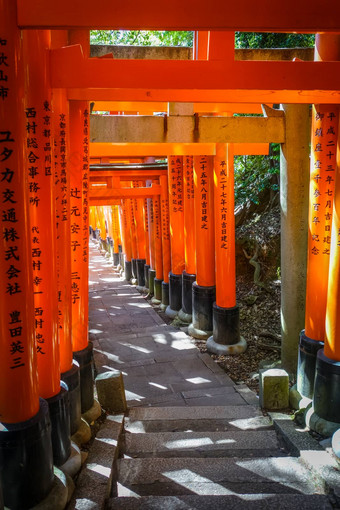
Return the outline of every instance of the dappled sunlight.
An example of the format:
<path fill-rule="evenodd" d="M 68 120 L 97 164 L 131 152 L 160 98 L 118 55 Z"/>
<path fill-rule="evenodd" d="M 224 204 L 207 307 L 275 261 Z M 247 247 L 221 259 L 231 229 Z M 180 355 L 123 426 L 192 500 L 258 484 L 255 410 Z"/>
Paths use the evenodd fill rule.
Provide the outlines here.
<path fill-rule="evenodd" d="M 103 277 L 99 277 L 99 280 L 102 281 L 108 282 L 112 282 L 116 281 L 116 278 L 111 278 L 105 277 L 105 278 Z"/>
<path fill-rule="evenodd" d="M 167 342 L 166 338 L 164 334 L 160 334 L 156 333 L 158 334 L 152 334 L 151 336 L 155 342 L 166 346 Z"/>
<path fill-rule="evenodd" d="M 180 350 L 196 349 L 196 346 L 192 343 L 190 341 L 184 340 L 175 340 L 171 342 L 171 347 L 175 349 Z"/>
<path fill-rule="evenodd" d="M 152 353 L 154 351 L 151 351 L 143 347 L 129 343 L 121 342 L 119 342 L 119 344 L 129 348 L 143 353 L 148 354 Z"/>
<path fill-rule="evenodd" d="M 111 468 L 108 468 L 103 466 L 99 464 L 94 463 L 90 464 L 92 463 L 86 465 L 86 468 L 99 474 L 108 479 L 110 478 L 111 472 Z"/>
<path fill-rule="evenodd" d="M 257 416 L 259 417 L 254 417 L 250 418 L 233 420 L 229 421 L 229 424 L 236 428 L 240 429 L 241 430 L 255 430 L 261 428 L 263 428 L 264 425 L 263 416 Z M 268 423 L 268 428 L 270 425 L 268 421 Z"/>
<path fill-rule="evenodd" d="M 204 437 L 202 438 L 191 438 L 179 439 L 171 441 L 166 442 L 165 441 L 164 446 L 169 449 L 182 449 L 197 448 L 201 446 L 213 445 L 214 443 L 212 439 L 208 437 Z"/>
<path fill-rule="evenodd" d="M 237 460 L 236 464 L 244 469 L 251 471 L 257 475 L 265 478 L 268 480 L 279 483 L 289 488 L 296 489 L 297 480 L 306 475 L 306 471 L 304 467 L 295 460 L 297 459 L 290 457 L 280 457 L 276 458 L 256 458 L 249 460 Z M 315 489 L 312 483 L 312 480 L 308 480 L 311 486 L 311 490 Z"/>
<path fill-rule="evenodd" d="M 149 382 L 148 384 L 153 386 L 157 388 L 165 390 L 168 389 L 166 386 L 163 386 L 159 384 L 153 382 Z"/>
<path fill-rule="evenodd" d="M 101 330 L 93 328 L 94 329 L 89 329 L 89 333 L 94 334 L 99 334 L 103 333 L 103 330 Z M 98 323 L 97 325 L 99 325 Z"/>
<path fill-rule="evenodd" d="M 117 446 L 118 444 L 117 440 L 110 438 L 98 438 L 97 436 L 96 441 L 98 441 L 104 443 L 111 446 Z"/>
<path fill-rule="evenodd" d="M 127 400 L 137 400 L 141 401 L 141 400 L 145 399 L 145 397 L 137 394 L 131 391 L 127 390 L 125 390 L 126 401 Z"/>
<path fill-rule="evenodd" d="M 193 378 L 189 378 L 185 380 L 191 383 L 196 385 L 201 384 L 212 382 L 210 380 L 200 377 L 197 377 Z"/>
<path fill-rule="evenodd" d="M 108 359 L 117 363 L 123 364 L 125 363 L 118 358 L 120 357 L 113 354 L 112 354 L 101 349 L 94 348 L 94 351 L 99 353 L 107 357 Z"/>
<path fill-rule="evenodd" d="M 190 486 L 190 492 L 203 495 L 205 494 L 209 495 L 213 494 L 226 495 L 231 495 L 236 493 L 215 482 L 213 482 L 209 479 L 191 471 L 192 470 L 186 469 L 182 469 L 180 470 L 163 472 L 162 474 L 170 480 L 184 487 Z M 191 487 L 194 480 L 195 484 L 201 484 L 196 489 Z"/>
<path fill-rule="evenodd" d="M 139 308 L 150 308 L 150 305 L 146 303 L 127 303 L 127 305 Z"/>

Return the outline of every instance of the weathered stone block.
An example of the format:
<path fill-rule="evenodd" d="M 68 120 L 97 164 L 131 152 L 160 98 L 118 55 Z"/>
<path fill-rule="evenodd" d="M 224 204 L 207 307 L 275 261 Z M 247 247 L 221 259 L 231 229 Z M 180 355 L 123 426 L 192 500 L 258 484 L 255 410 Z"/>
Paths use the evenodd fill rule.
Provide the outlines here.
<path fill-rule="evenodd" d="M 127 408 L 124 386 L 123 377 L 120 371 L 116 370 L 113 371 L 105 372 L 98 375 L 95 381 L 99 402 L 104 409 L 113 413 L 125 412 Z"/>
<path fill-rule="evenodd" d="M 289 407 L 289 375 L 285 370 L 276 368 L 272 369 L 268 369 L 260 370 L 260 406 L 265 409 L 274 410 L 284 409 Z"/>

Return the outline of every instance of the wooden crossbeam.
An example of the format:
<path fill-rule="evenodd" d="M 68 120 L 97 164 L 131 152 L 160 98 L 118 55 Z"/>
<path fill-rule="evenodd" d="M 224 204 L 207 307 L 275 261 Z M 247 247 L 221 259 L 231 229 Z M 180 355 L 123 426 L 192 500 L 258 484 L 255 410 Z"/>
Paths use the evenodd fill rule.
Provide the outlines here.
<path fill-rule="evenodd" d="M 153 112 L 162 112 L 167 113 L 168 109 L 168 102 L 148 102 L 108 101 L 95 101 L 95 102 L 92 108 L 92 112 L 137 112 L 144 115 L 152 115 Z M 225 103 L 194 103 L 194 113 L 220 113 L 224 112 L 243 113 L 253 114 L 256 113 L 262 113 L 260 104 Z"/>
<path fill-rule="evenodd" d="M 154 196 L 160 195 L 161 191 L 161 185 L 154 185 L 150 187 L 128 188 L 117 188 L 95 187 L 95 188 L 91 186 L 89 190 L 89 201 L 90 205 L 115 205 L 111 202 L 125 198 L 151 198 Z"/>
<path fill-rule="evenodd" d="M 149 0 L 145 2 L 134 0 L 127 2 L 115 0 L 100 0 L 94 1 L 76 0 L 17 0 L 18 12 L 18 23 L 20 27 L 39 28 L 137 29 L 174 30 L 227 30 L 280 32 L 300 31 L 340 31 L 340 4 L 336 1 L 323 3 L 307 0 L 287 0 L 283 2 L 276 0 L 269 2 L 265 0 L 239 0 L 235 3 L 224 0 L 213 0 L 209 2 L 202 0 L 175 0 L 159 3 L 159 0 Z"/>
<path fill-rule="evenodd" d="M 90 154 L 92 158 L 113 157 L 134 157 L 139 156 L 143 157 L 154 156 L 165 157 L 169 154 L 174 155 L 192 155 L 196 156 L 201 155 L 215 155 L 216 151 L 214 143 L 190 143 L 186 144 L 182 143 L 125 143 L 121 144 L 111 143 L 90 143 Z"/>
<path fill-rule="evenodd" d="M 270 142 L 279 143 L 284 142 L 285 138 L 284 127 L 285 121 L 283 116 L 273 117 L 200 117 L 196 120 L 194 116 L 170 116 L 165 119 L 158 116 L 113 116 L 91 115 L 91 121 L 90 139 L 92 142 L 109 143 L 191 143 L 266 143 Z"/>
<path fill-rule="evenodd" d="M 51 86 L 58 88 L 100 88 L 161 90 L 166 89 L 230 90 L 234 89 L 245 90 L 288 90 L 311 91 L 317 90 L 330 91 L 340 91 L 340 62 L 235 61 L 231 60 L 225 61 L 220 60 L 204 61 L 142 60 L 121 60 L 92 58 L 84 59 L 80 45 L 75 45 L 50 51 L 51 71 Z"/>
<path fill-rule="evenodd" d="M 94 88 L 73 88 L 68 90 L 68 99 L 73 100 L 84 100 L 91 101 L 95 100 L 122 101 L 160 101 L 183 102 L 206 102 L 247 103 L 267 103 L 278 104 L 282 103 L 301 104 L 340 104 L 340 90 L 334 90 L 264 90 L 216 89 L 164 89 L 160 90 L 152 89 L 120 89 L 104 88 L 100 89 Z"/>

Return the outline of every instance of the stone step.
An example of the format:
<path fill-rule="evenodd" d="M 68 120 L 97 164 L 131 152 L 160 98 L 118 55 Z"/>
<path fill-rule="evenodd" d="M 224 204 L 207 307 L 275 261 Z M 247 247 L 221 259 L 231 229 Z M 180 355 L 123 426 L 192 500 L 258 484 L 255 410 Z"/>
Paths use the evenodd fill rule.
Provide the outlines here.
<path fill-rule="evenodd" d="M 150 433 L 134 433 L 126 432 L 124 438 L 125 454 L 130 457 L 204 457 L 228 457 L 279 456 L 283 453 L 279 446 L 276 434 L 273 430 L 261 431 L 233 431 L 223 432 L 172 432 Z"/>
<path fill-rule="evenodd" d="M 324 490 L 324 484 L 318 480 L 314 480 L 309 471 L 294 457 L 261 457 L 256 459 L 244 458 L 184 458 L 162 459 L 157 458 L 149 459 L 121 459 L 117 460 L 118 486 L 116 495 L 126 497 L 156 495 L 160 496 L 175 495 L 231 495 L 270 494 L 311 494 L 315 493 L 322 494 Z"/>
<path fill-rule="evenodd" d="M 281 495 L 265 494 L 264 495 L 248 496 L 242 496 L 233 495 L 227 496 L 200 496 L 196 495 L 182 496 L 169 496 L 165 497 L 151 496 L 138 498 L 134 497 L 111 498 L 107 501 L 106 510 L 214 510 L 274 510 L 290 510 L 296 508 L 300 510 L 332 510 L 332 506 L 329 501 L 327 496 L 323 495 L 279 494 Z"/>
<path fill-rule="evenodd" d="M 178 407 L 138 408 L 134 408 L 129 411 L 129 415 L 125 420 L 125 430 L 132 433 L 154 432 L 197 431 L 209 431 L 248 430 L 263 430 L 272 428 L 272 422 L 268 417 L 264 417 L 257 407 L 247 406 L 185 407 Z"/>

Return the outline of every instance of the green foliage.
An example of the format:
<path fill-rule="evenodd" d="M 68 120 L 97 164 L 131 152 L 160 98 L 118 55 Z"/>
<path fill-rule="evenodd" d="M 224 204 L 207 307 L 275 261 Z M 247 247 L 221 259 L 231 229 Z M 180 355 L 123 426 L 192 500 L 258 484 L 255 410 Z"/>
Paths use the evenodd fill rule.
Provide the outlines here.
<path fill-rule="evenodd" d="M 266 33 L 244 32 L 235 32 L 235 48 L 286 48 L 309 47 L 314 47 L 315 38 L 314 34 L 305 34 L 283 33 Z"/>
<path fill-rule="evenodd" d="M 143 30 L 139 31 L 135 30 L 110 30 L 106 31 L 100 30 L 94 30 L 90 32 L 90 40 L 91 44 L 120 45 L 149 46 L 184 46 L 193 47 L 193 31 L 151 31 Z"/>
<path fill-rule="evenodd" d="M 235 156 L 234 160 L 235 176 L 235 205 L 241 205 L 248 201 L 258 204 L 263 193 L 267 188 L 273 192 L 277 192 L 279 188 L 278 186 L 279 162 L 279 144 L 270 144 L 269 156 Z"/>

